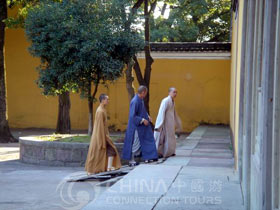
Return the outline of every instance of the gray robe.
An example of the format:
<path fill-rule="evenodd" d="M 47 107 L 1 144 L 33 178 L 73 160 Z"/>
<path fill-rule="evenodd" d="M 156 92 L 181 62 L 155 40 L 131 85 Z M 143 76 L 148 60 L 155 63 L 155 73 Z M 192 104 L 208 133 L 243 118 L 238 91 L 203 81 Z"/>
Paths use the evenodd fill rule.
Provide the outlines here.
<path fill-rule="evenodd" d="M 182 128 L 181 121 L 179 117 L 177 115 L 175 110 L 175 106 L 174 102 L 170 96 L 168 96 L 162 100 L 156 121 L 155 128 L 155 129 L 160 131 L 154 131 L 154 136 L 156 141 L 156 145 L 158 152 L 159 155 L 161 155 L 166 158 L 174 154 L 175 154 L 176 147 L 176 143 L 175 130 L 180 131 Z"/>

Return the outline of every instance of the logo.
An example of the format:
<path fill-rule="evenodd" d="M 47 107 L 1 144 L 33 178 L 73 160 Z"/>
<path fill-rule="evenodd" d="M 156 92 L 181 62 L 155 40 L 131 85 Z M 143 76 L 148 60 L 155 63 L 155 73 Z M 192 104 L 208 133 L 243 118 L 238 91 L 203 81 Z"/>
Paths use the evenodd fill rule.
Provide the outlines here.
<path fill-rule="evenodd" d="M 80 182 L 68 182 L 69 179 L 73 179 L 80 177 L 84 175 L 86 177 L 85 172 L 76 172 L 70 174 L 62 179 L 57 186 L 56 191 L 56 193 L 58 193 L 60 198 L 62 202 L 62 204 L 60 204 L 60 207 L 67 210 L 77 210 L 81 209 L 90 202 L 94 201 L 97 197 L 98 198 L 101 193 L 109 187 L 108 185 L 104 186 L 106 187 L 104 190 L 104 187 L 97 186 L 95 185 L 99 183 L 98 182 L 93 180 Z"/>

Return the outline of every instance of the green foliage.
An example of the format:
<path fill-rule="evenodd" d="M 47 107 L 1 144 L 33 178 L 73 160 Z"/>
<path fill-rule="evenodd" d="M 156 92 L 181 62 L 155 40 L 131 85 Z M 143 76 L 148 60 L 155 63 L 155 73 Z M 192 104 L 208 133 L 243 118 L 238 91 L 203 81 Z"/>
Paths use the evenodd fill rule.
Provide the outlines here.
<path fill-rule="evenodd" d="M 106 83 L 108 81 L 113 81 L 122 75 L 122 70 L 125 63 L 143 47 L 143 42 L 136 30 L 132 28 L 127 29 L 125 26 L 128 20 L 129 15 L 124 11 L 128 3 L 124 0 L 115 0 L 108 2 L 96 0 L 65 0 L 61 2 L 45 1 L 40 3 L 35 7 L 29 8 L 25 23 L 25 28 L 26 34 L 31 43 L 30 51 L 32 55 L 41 58 L 41 64 L 39 68 L 39 76 L 38 83 L 39 87 L 43 89 L 43 93 L 47 95 L 54 95 L 59 94 L 65 91 L 80 91 L 83 96 L 90 97 L 90 91 L 92 84 Z"/>
<path fill-rule="evenodd" d="M 9 8 L 15 11 L 16 11 L 14 16 L 12 16 L 8 17 L 5 21 L 6 26 L 9 28 L 20 28 L 24 27 L 24 22 L 27 15 L 27 11 L 32 7 L 36 6 L 39 2 L 39 0 L 7 0 L 7 4 Z"/>
<path fill-rule="evenodd" d="M 231 13 L 230 10 L 231 4 L 231 0 L 177 0 L 172 2 L 170 13 L 168 19 L 165 19 L 161 16 L 155 19 L 151 23 L 151 41 L 164 42 L 191 42 L 214 41 L 229 41 Z"/>
<path fill-rule="evenodd" d="M 40 0 L 12 0 L 7 0 L 7 4 L 9 9 L 13 10 L 13 13 L 16 13 L 12 16 L 9 16 L 5 21 L 6 26 L 9 28 L 23 28 L 24 26 L 25 19 L 27 16 L 28 12 L 30 8 L 35 7 L 40 3 Z M 60 2 L 63 0 L 52 0 L 52 1 L 56 2 Z M 43 0 L 41 0 L 41 1 L 45 1 Z"/>

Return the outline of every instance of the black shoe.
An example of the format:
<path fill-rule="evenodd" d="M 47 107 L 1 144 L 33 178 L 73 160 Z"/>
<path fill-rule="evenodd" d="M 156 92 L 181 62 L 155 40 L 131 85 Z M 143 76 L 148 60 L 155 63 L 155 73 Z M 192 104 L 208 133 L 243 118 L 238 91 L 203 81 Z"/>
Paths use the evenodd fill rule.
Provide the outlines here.
<path fill-rule="evenodd" d="M 140 164 L 137 162 L 133 163 L 129 163 L 129 167 L 134 167 Z"/>
<path fill-rule="evenodd" d="M 136 158 L 138 158 L 142 156 L 142 154 L 140 152 L 139 154 L 134 156 Z"/>
<path fill-rule="evenodd" d="M 153 159 L 149 160 L 145 160 L 144 163 L 151 163 L 157 161 L 157 159 Z"/>

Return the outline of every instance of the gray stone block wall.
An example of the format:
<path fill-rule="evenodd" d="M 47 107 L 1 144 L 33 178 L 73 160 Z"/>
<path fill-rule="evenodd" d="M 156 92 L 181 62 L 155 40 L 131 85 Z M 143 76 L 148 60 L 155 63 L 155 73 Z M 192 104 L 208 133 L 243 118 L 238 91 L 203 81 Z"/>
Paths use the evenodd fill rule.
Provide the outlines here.
<path fill-rule="evenodd" d="M 52 142 L 36 141 L 28 140 L 25 138 L 19 140 L 20 146 L 20 160 L 25 163 L 44 165 L 51 166 L 66 166 L 73 167 L 80 166 L 80 167 L 84 166 L 87 156 L 89 145 L 88 143 L 74 143 L 56 142 Z M 117 143 L 116 146 L 120 155 L 121 155 L 122 151 L 123 145 L 122 143 Z M 125 160 L 122 164 L 126 164 Z"/>

